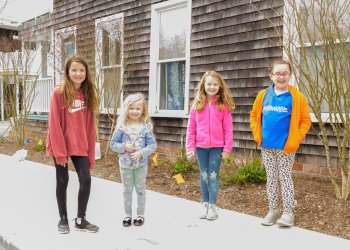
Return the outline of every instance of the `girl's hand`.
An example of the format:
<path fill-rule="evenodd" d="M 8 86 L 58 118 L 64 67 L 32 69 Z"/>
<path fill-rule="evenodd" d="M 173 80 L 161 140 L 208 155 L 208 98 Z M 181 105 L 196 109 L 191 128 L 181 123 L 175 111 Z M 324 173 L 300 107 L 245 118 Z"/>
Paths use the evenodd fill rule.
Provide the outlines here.
<path fill-rule="evenodd" d="M 134 148 L 132 144 L 133 143 L 127 142 L 126 143 L 124 147 L 124 150 L 127 152 L 134 152 Z"/>
<path fill-rule="evenodd" d="M 188 151 L 187 153 L 186 151 L 186 156 L 188 160 L 190 160 L 195 156 L 195 152 L 193 151 Z"/>
<path fill-rule="evenodd" d="M 230 157 L 230 153 L 226 152 L 222 152 L 222 160 L 226 160 Z"/>
<path fill-rule="evenodd" d="M 130 154 L 132 160 L 140 160 L 142 157 L 141 151 L 137 151 L 137 152 Z"/>

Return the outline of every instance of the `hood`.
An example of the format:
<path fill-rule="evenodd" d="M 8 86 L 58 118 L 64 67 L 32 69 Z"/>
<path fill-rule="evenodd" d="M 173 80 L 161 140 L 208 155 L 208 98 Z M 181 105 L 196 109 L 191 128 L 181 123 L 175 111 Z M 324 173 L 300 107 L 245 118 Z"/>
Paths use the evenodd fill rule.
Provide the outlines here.
<path fill-rule="evenodd" d="M 270 87 L 269 85 L 267 92 L 268 90 L 268 93 L 274 96 L 276 96 L 274 89 L 275 84 L 272 81 Z M 298 91 L 297 88 L 291 85 L 288 85 L 288 90 L 292 93 L 290 94 L 294 94 Z"/>
<path fill-rule="evenodd" d="M 142 129 L 140 130 L 140 134 L 142 134 L 144 132 L 148 132 L 152 131 L 152 126 L 149 124 L 142 123 Z M 128 134 L 128 133 L 127 129 L 125 125 L 121 125 L 121 126 L 117 128 L 123 132 Z"/>

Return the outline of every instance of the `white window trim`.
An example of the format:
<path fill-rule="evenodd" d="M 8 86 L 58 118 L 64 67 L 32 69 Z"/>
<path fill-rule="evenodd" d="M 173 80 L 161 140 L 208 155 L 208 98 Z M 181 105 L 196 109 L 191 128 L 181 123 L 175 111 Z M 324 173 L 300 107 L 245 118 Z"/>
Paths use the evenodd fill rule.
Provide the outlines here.
<path fill-rule="evenodd" d="M 124 22 L 124 13 L 118 13 L 116 14 L 101 18 L 95 20 L 95 33 L 96 31 L 95 42 L 96 46 L 95 47 L 95 55 L 97 55 L 101 53 L 102 52 L 97 49 L 102 47 L 102 33 L 100 28 L 98 27 L 102 24 L 108 24 L 112 22 L 115 20 L 122 19 L 122 22 Z M 96 73 L 95 77 L 98 77 L 101 73 L 101 69 L 120 67 L 121 72 L 120 75 L 121 80 L 120 78 L 121 83 L 123 82 L 124 72 L 124 31 L 122 26 L 121 35 L 122 33 L 121 42 L 121 62 L 119 65 L 107 66 L 101 66 L 103 68 L 100 68 L 102 56 L 102 55 L 97 56 L 95 65 Z M 103 99 L 103 95 L 100 104 L 100 111 L 103 115 L 108 113 L 108 108 L 101 107 L 104 102 Z M 121 106 L 122 108 L 123 102 L 123 89 L 122 89 L 120 97 L 121 102 Z M 119 115 L 121 111 L 121 108 L 117 108 L 117 114 Z M 97 81 L 100 85 L 103 81 L 102 79 L 100 83 L 97 79 Z"/>
<path fill-rule="evenodd" d="M 61 53 L 61 48 L 62 40 L 70 36 L 70 35 L 74 35 L 74 45 L 75 43 L 74 53 L 76 53 L 76 25 L 68 27 L 55 31 L 54 47 L 55 45 L 54 52 L 54 74 L 55 80 L 60 79 L 61 81 L 64 71 L 65 70 L 62 71 L 60 65 L 61 67 L 61 60 L 62 62 Z"/>
<path fill-rule="evenodd" d="M 167 117 L 186 118 L 188 117 L 189 89 L 190 65 L 190 54 L 191 20 L 192 0 L 172 0 L 152 5 L 151 16 L 151 26 L 150 49 L 150 59 L 149 82 L 149 100 L 148 98 L 150 116 L 155 117 Z M 159 20 L 158 16 L 160 12 L 185 5 L 187 6 L 187 14 L 186 16 L 188 25 L 187 26 L 186 35 L 185 64 L 185 79 L 184 102 L 184 110 L 158 110 L 157 106 L 159 102 L 159 77 L 157 67 L 157 61 L 159 50 L 159 41 L 158 37 Z"/>
<path fill-rule="evenodd" d="M 286 19 L 292 15 L 288 14 L 292 9 L 289 2 L 287 0 L 285 3 L 283 18 L 284 16 L 283 29 L 283 42 L 284 46 L 289 46 L 289 33 L 292 33 L 293 38 L 295 33 L 296 35 L 296 30 L 293 21 L 288 20 Z M 328 113 L 321 113 L 321 118 L 322 122 L 326 123 L 330 123 L 330 114 Z M 298 41 L 296 41 L 294 47 L 294 55 L 298 56 L 299 55 L 298 50 L 303 45 Z M 295 87 L 298 88 L 297 84 L 296 79 L 295 77 L 299 77 L 298 72 L 294 72 L 295 76 L 292 77 L 290 84 Z M 316 46 L 321 46 L 323 43 L 323 41 L 319 41 L 313 44 L 309 42 L 304 44 L 305 47 Z M 310 112 L 311 122 L 313 123 L 317 123 L 319 122 L 316 117 L 314 113 Z M 283 54 L 283 58 L 287 60 L 288 60 L 288 56 L 286 51 L 284 49 Z M 337 39 L 334 43 L 338 43 L 342 42 Z M 350 38 L 349 38 L 345 41 L 350 43 Z M 300 6 L 299 1 L 297 1 L 297 6 Z M 287 23 L 289 26 L 288 28 L 286 25 Z"/>

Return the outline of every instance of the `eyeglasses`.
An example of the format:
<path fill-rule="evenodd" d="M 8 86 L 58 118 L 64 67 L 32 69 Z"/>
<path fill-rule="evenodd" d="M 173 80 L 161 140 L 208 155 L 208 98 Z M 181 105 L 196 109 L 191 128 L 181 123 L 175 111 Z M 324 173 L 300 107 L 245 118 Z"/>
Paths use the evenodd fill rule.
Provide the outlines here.
<path fill-rule="evenodd" d="M 290 75 L 290 73 L 285 72 L 283 73 L 272 73 L 273 76 L 278 77 L 286 77 Z"/>

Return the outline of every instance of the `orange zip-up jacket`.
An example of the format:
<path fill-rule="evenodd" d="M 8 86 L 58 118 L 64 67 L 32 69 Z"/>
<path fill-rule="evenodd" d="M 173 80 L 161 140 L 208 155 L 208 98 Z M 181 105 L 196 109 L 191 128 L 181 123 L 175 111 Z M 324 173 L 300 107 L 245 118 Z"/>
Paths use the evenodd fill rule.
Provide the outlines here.
<path fill-rule="evenodd" d="M 306 136 L 307 133 L 311 126 L 311 121 L 308 103 L 304 95 L 300 92 L 294 87 L 289 85 L 288 87 L 292 97 L 292 105 L 291 120 L 289 132 L 287 140 L 284 147 L 284 153 L 292 153 L 297 151 L 301 142 Z M 262 123 L 261 125 L 262 117 L 262 105 L 267 89 L 263 89 L 258 95 L 255 100 L 252 110 L 250 114 L 250 126 L 253 134 L 254 140 L 258 143 L 258 147 L 261 148 L 262 136 Z M 278 126 L 278 124 L 275 125 Z"/>

